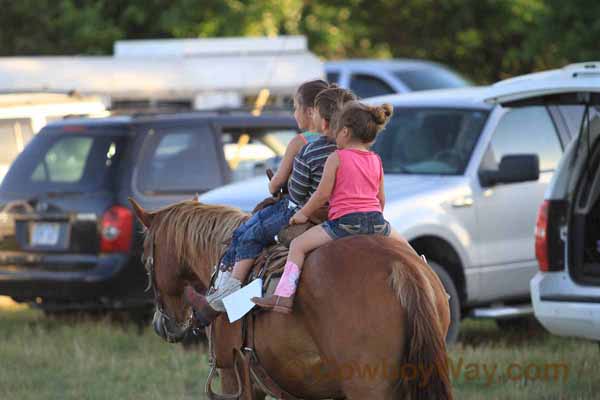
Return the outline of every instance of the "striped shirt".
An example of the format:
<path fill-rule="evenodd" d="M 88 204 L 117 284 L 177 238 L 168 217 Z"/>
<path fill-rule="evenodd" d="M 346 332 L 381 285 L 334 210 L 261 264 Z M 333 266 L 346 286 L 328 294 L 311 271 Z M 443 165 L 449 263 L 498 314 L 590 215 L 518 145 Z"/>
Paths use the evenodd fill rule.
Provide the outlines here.
<path fill-rule="evenodd" d="M 301 149 L 294 159 L 292 172 L 288 182 L 288 191 L 291 200 L 298 205 L 302 206 L 308 201 L 310 197 L 316 190 L 321 179 L 325 162 L 328 156 L 337 149 L 335 142 L 330 139 L 326 136 L 321 136 L 316 140 L 305 145 Z"/>

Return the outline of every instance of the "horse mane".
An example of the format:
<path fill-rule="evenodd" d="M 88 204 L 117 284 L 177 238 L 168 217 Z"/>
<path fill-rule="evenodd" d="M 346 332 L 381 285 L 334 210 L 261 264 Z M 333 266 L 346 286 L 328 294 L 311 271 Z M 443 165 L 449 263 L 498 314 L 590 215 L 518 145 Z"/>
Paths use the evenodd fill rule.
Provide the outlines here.
<path fill-rule="evenodd" d="M 204 263 L 211 266 L 217 263 L 222 254 L 227 241 L 231 239 L 234 230 L 250 217 L 249 215 L 236 208 L 224 206 L 203 204 L 195 200 L 187 200 L 163 208 L 153 212 L 155 218 L 147 232 L 146 238 L 167 240 L 166 241 L 180 265 L 187 264 L 198 273 L 198 268 Z"/>

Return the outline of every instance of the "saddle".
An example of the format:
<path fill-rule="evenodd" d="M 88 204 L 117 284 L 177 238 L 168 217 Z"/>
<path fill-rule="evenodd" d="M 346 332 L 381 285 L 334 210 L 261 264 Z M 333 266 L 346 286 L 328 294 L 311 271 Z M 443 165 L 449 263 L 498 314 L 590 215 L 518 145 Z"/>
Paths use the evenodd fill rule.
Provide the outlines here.
<path fill-rule="evenodd" d="M 241 334 L 234 344 L 234 353 L 232 358 L 219 361 L 216 357 L 212 346 L 214 330 L 210 327 L 208 332 L 211 369 L 206 386 L 206 392 L 210 400 L 239 399 L 243 391 L 252 390 L 252 385 L 256 386 L 272 397 L 287 400 L 300 400 L 292 394 L 283 389 L 276 381 L 271 378 L 267 370 L 262 366 L 254 345 L 254 319 L 258 310 L 254 309 L 241 320 Z M 291 241 L 312 227 L 323 222 L 327 219 L 327 208 L 323 208 L 313 215 L 306 224 L 286 226 L 276 235 L 276 243 L 264 249 L 258 257 L 247 279 L 246 283 L 258 278 L 262 279 L 262 288 L 263 296 L 272 295 L 283 273 Z M 216 375 L 215 370 L 216 366 L 233 368 L 237 381 L 238 391 L 237 395 L 218 395 L 212 391 L 212 381 Z M 252 212 L 254 213 L 274 203 L 281 198 L 281 194 L 268 198 L 259 203 Z"/>
<path fill-rule="evenodd" d="M 264 249 L 256 260 L 253 268 L 247 279 L 247 283 L 260 277 L 263 281 L 263 297 L 273 293 L 283 272 L 291 241 L 312 227 L 318 225 L 327 220 L 328 208 L 324 206 L 309 218 L 309 222 L 302 224 L 290 225 L 282 228 L 276 237 L 276 243 Z M 254 212 L 257 212 L 268 205 L 271 198 L 267 198 L 258 204 Z"/>
<path fill-rule="evenodd" d="M 276 244 L 270 246 L 264 249 L 256 260 L 252 270 L 247 279 L 246 283 L 258 278 L 263 279 L 263 295 L 266 296 L 272 294 L 282 274 L 291 241 L 312 227 L 320 224 L 327 220 L 328 212 L 328 206 L 322 207 L 309 217 L 309 222 L 303 224 L 291 225 L 283 227 L 276 237 Z M 282 188 L 275 194 L 258 203 L 251 213 L 254 214 L 265 208 L 274 204 L 282 198 L 286 193 L 285 188 Z M 272 177 L 273 173 L 269 168 L 266 172 L 269 181 Z"/>

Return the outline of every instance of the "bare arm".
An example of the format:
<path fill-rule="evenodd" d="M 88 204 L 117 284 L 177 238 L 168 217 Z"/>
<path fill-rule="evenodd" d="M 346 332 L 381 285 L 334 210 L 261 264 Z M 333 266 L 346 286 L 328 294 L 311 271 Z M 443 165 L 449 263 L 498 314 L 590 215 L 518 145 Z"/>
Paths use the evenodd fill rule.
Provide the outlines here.
<path fill-rule="evenodd" d="M 385 206 L 385 201 L 384 182 L 384 178 L 382 173 L 379 189 L 379 191 L 377 197 L 379 200 L 381 206 L 381 210 L 383 211 Z"/>
<path fill-rule="evenodd" d="M 304 144 L 302 138 L 297 134 L 290 142 L 287 147 L 282 160 L 274 176 L 270 181 L 268 186 L 270 193 L 274 194 L 282 187 L 286 184 L 290 176 L 292 169 L 294 157 L 296 156 Z"/>
<path fill-rule="evenodd" d="M 322 178 L 316 190 L 309 200 L 299 212 L 300 213 L 307 217 L 311 216 L 314 212 L 324 205 L 329 199 L 331 195 L 335 182 L 336 173 L 339 166 L 339 155 L 335 152 L 330 154 L 325 163 Z"/>

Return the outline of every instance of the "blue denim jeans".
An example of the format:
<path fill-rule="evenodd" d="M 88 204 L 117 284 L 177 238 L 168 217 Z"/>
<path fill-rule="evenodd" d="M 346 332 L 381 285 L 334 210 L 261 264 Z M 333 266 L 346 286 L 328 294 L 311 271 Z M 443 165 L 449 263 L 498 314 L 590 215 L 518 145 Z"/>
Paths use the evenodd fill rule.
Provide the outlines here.
<path fill-rule="evenodd" d="M 333 239 L 338 239 L 348 236 L 366 234 L 377 234 L 389 236 L 391 232 L 390 224 L 385 220 L 381 212 L 357 212 L 345 215 L 337 219 L 324 222 L 321 226 L 329 235 Z"/>
<path fill-rule="evenodd" d="M 275 242 L 275 237 L 283 227 L 287 226 L 290 219 L 296 211 L 295 208 L 289 208 L 289 198 L 286 196 L 276 203 L 265 208 L 256 213 L 242 225 L 234 231 L 231 242 L 222 259 L 221 264 L 228 267 L 241 260 L 256 258 L 261 252 L 265 248 Z"/>

